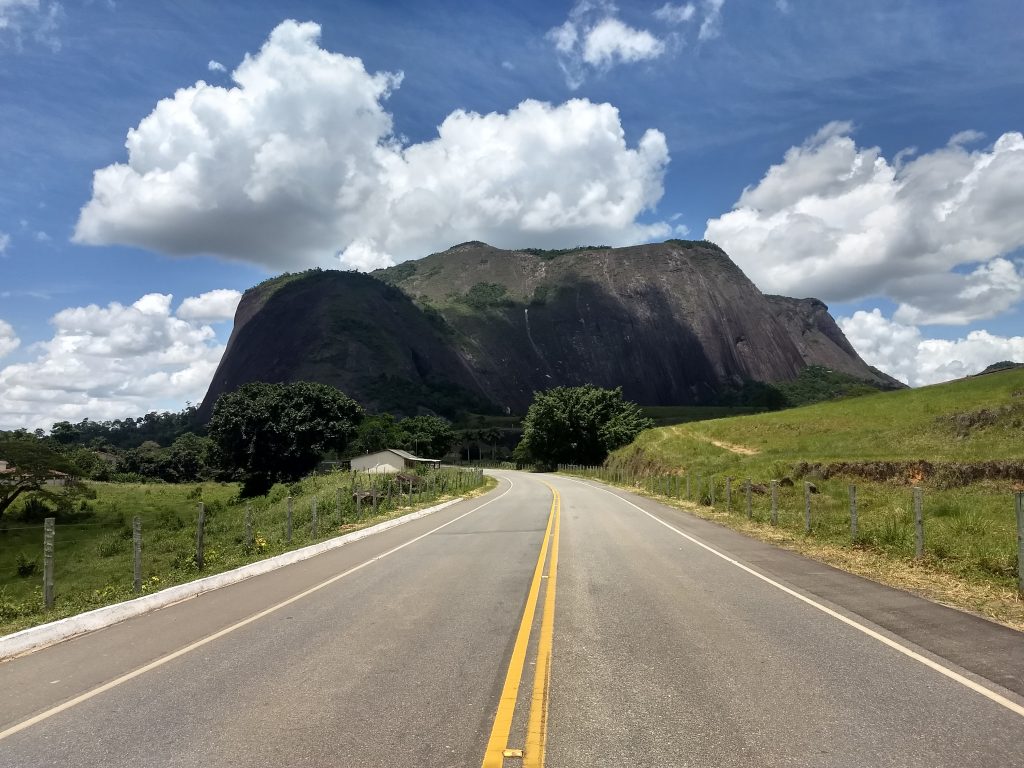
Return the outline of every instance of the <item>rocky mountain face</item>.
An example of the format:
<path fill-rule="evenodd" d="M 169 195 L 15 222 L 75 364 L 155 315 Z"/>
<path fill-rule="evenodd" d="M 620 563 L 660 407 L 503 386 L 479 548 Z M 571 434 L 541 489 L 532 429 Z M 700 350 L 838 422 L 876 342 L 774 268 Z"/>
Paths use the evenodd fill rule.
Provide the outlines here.
<path fill-rule="evenodd" d="M 507 251 L 474 241 L 369 275 L 319 270 L 276 278 L 246 292 L 237 311 L 233 333 L 200 412 L 208 417 L 217 396 L 250 381 L 313 380 L 335 385 L 370 408 L 407 413 L 417 410 L 525 412 L 535 391 L 561 385 L 622 386 L 626 397 L 644 405 L 707 404 L 746 381 L 778 382 L 793 380 L 807 365 L 823 365 L 886 388 L 899 383 L 863 363 L 820 301 L 763 295 L 722 250 L 710 243 L 677 240 L 634 247 Z"/>

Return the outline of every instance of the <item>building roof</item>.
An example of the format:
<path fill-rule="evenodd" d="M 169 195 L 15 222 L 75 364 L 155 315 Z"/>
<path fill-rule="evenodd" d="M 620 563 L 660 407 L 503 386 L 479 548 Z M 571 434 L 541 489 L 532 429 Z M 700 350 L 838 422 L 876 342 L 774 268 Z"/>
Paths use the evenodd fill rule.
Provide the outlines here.
<path fill-rule="evenodd" d="M 390 453 L 398 456 L 408 461 L 427 463 L 440 463 L 440 459 L 431 459 L 416 456 L 406 451 L 399 449 L 388 448 L 383 450 L 359 456 L 353 457 L 353 460 L 370 456 L 374 456 L 385 453 Z"/>

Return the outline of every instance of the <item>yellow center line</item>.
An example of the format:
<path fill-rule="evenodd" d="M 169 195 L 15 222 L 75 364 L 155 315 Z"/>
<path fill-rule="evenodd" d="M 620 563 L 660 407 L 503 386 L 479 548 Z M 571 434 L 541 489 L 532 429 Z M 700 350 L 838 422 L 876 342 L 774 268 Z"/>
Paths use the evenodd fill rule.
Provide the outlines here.
<path fill-rule="evenodd" d="M 482 763 L 482 768 L 502 768 L 521 680 L 538 600 L 544 566 L 558 510 L 558 495 L 552 488 L 553 497 L 544 537 L 516 638 L 511 658 Z"/>
<path fill-rule="evenodd" d="M 527 734 L 524 752 L 524 768 L 543 768 L 546 746 L 553 638 L 553 632 L 560 531 L 560 496 L 557 491 L 549 485 L 554 495 L 555 518 L 547 583 L 538 644 L 536 669 L 527 729 Z"/>

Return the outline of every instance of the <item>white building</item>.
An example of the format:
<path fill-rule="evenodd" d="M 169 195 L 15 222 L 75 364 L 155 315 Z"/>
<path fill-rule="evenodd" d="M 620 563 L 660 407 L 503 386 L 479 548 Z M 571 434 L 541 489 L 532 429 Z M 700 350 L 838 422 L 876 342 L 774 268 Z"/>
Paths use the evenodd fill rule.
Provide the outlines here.
<path fill-rule="evenodd" d="M 417 457 L 403 450 L 395 449 L 387 449 L 373 453 L 354 457 L 351 460 L 351 470 L 375 473 L 395 473 L 424 466 L 437 467 L 441 464 L 440 460 Z"/>

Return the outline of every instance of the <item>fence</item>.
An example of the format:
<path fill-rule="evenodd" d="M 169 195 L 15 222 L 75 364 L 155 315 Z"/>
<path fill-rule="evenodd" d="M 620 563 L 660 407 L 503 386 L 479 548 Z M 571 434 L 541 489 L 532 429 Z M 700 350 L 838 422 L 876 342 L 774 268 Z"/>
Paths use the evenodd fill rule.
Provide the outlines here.
<path fill-rule="evenodd" d="M 217 572 L 332 537 L 370 521 L 445 498 L 464 494 L 484 484 L 482 469 L 442 468 L 421 473 L 392 475 L 340 472 L 310 477 L 290 487 L 277 485 L 267 497 L 249 500 L 228 496 L 233 488 L 227 485 L 219 495 L 204 486 L 180 487 L 159 484 L 130 486 L 136 495 L 111 514 L 72 513 L 59 520 L 48 517 L 42 525 L 24 525 L 16 521 L 0 526 L 0 627 L 56 605 L 65 615 L 188 580 L 202 573 Z M 112 484 L 107 489 L 121 490 Z"/>
<path fill-rule="evenodd" d="M 787 478 L 758 481 L 752 478 L 688 473 L 659 474 L 616 467 L 567 465 L 558 465 L 559 472 L 597 479 L 607 483 L 643 490 L 647 494 L 701 504 L 721 513 L 739 515 L 752 522 L 758 522 L 838 543 L 881 550 L 919 560 L 929 557 L 960 568 L 974 568 L 999 579 L 1015 581 L 1018 590 L 1024 595 L 1024 493 L 1017 491 L 1010 496 L 1001 492 L 986 505 L 967 503 L 967 513 L 951 512 L 951 504 L 938 493 L 930 510 L 922 487 L 907 489 L 871 486 L 858 493 L 857 485 L 831 481 L 797 482 Z M 982 507 L 990 509 L 995 506 L 996 514 L 986 515 Z"/>

